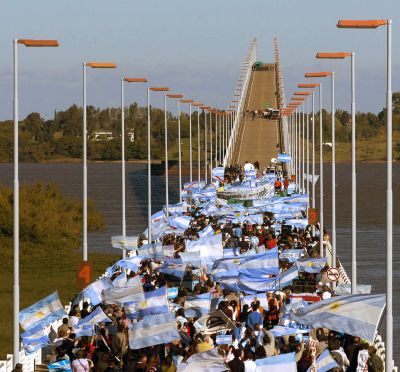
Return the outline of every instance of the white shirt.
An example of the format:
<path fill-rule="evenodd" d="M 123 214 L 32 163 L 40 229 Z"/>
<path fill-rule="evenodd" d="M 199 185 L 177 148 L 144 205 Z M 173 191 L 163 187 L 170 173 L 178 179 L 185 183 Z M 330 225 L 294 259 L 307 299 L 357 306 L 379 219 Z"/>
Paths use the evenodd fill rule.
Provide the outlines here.
<path fill-rule="evenodd" d="M 245 360 L 244 362 L 245 368 L 245 372 L 256 372 L 257 367 L 255 361 L 251 360 Z"/>
<path fill-rule="evenodd" d="M 249 163 L 246 163 L 244 166 L 244 170 L 246 171 L 253 170 L 255 169 L 253 164 Z"/>
<path fill-rule="evenodd" d="M 68 323 L 68 327 L 72 328 L 72 332 L 73 331 L 78 328 L 78 326 L 79 318 L 75 316 L 70 316 Z"/>

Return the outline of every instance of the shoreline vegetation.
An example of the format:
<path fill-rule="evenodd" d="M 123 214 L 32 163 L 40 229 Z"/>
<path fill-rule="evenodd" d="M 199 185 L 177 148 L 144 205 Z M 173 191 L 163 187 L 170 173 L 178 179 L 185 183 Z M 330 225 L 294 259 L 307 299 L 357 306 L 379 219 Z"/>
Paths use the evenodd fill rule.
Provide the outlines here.
<path fill-rule="evenodd" d="M 19 122 L 19 154 L 21 162 L 44 163 L 67 163 L 80 162 L 82 157 L 82 128 L 83 114 L 82 107 L 73 105 L 63 111 L 55 111 L 53 119 L 45 120 L 39 113 L 33 112 Z M 88 160 L 96 162 L 110 162 L 119 161 L 121 157 L 121 109 L 113 107 L 103 109 L 87 106 L 88 137 Z M 356 112 L 357 161 L 386 161 L 386 114 L 385 109 L 376 114 Z M 125 157 L 128 162 L 138 163 L 145 162 L 147 158 L 147 107 L 140 106 L 135 102 L 125 108 Z M 335 113 L 336 141 L 336 158 L 338 162 L 351 162 L 351 114 L 344 110 L 338 109 Z M 164 156 L 164 110 L 151 107 L 151 143 L 153 164 L 160 162 Z M 13 162 L 13 120 L 0 121 L 0 163 Z M 400 92 L 395 92 L 393 96 L 393 159 L 400 162 Z M 178 133 L 177 117 L 168 111 L 168 134 L 169 160 L 173 161 L 178 159 Z M 183 161 L 189 161 L 189 114 L 181 113 L 181 141 Z M 331 115 L 323 109 L 322 115 L 324 140 L 327 144 L 324 149 L 325 161 L 330 162 L 331 122 Z M 197 153 L 197 112 L 192 113 L 193 145 L 192 149 L 195 157 Z M 315 114 L 315 139 L 317 162 L 318 160 L 319 134 L 319 112 Z M 204 150 L 204 111 L 200 115 L 201 128 L 200 133 L 200 147 Z M 215 121 L 213 117 L 213 137 L 215 140 Z"/>
<path fill-rule="evenodd" d="M 20 309 L 27 307 L 58 289 L 62 303 L 66 304 L 82 289 L 77 286 L 76 271 L 81 260 L 82 212 L 82 203 L 76 199 L 64 196 L 55 183 L 47 184 L 38 183 L 20 187 Z M 0 291 L 2 295 L 3 309 L 3 315 L 0 320 L 0 326 L 3 336 L 0 340 L 0 360 L 4 358 L 12 349 L 13 267 L 13 192 L 10 188 L 0 187 L 0 247 L 0 259 L 2 263 L 2 269 L 0 273 Z M 119 258 L 118 255 L 94 253 L 89 252 L 89 260 L 92 264 L 92 279 L 104 274 L 104 268 L 109 266 Z M 103 215 L 95 208 L 90 200 L 88 206 L 88 225 L 90 231 L 103 229 L 105 225 Z"/>

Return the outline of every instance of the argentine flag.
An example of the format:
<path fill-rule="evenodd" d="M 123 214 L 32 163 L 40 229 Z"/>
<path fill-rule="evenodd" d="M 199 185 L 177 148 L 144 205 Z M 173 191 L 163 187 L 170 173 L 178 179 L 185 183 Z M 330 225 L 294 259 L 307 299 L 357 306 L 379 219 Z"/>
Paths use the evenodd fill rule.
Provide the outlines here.
<path fill-rule="evenodd" d="M 210 307 L 211 295 L 212 294 L 208 292 L 200 295 L 189 297 L 188 296 L 185 302 L 184 307 L 185 316 L 188 317 L 200 317 L 209 313 Z"/>
<path fill-rule="evenodd" d="M 238 281 L 237 283 L 238 289 L 246 293 L 255 294 L 259 292 L 264 292 L 270 289 L 271 283 L 275 282 L 275 278 L 267 278 L 260 276 L 249 276 L 243 273 L 239 273 Z"/>
<path fill-rule="evenodd" d="M 128 333 L 129 339 L 129 345 L 132 350 L 134 350 L 156 345 L 167 343 L 180 339 L 180 338 L 174 313 L 164 313 L 166 314 L 150 315 L 145 317 L 144 319 L 130 325 Z"/>
<path fill-rule="evenodd" d="M 327 258 L 310 258 L 308 259 L 302 259 L 298 260 L 296 264 L 299 272 L 316 273 L 320 273 L 323 268 L 324 268 L 327 262 Z"/>
<path fill-rule="evenodd" d="M 296 266 L 297 265 L 294 265 L 286 271 L 274 279 L 269 285 L 269 290 L 280 290 L 288 286 L 292 285 L 293 280 L 297 280 L 299 276 L 299 272 Z"/>
<path fill-rule="evenodd" d="M 113 287 L 113 285 L 110 278 L 103 277 L 90 284 L 82 293 L 83 297 L 85 298 L 89 298 L 90 300 L 91 305 L 95 306 L 102 302 L 102 298 L 101 295 L 103 290 L 106 290 Z"/>
<path fill-rule="evenodd" d="M 19 320 L 21 327 L 25 330 L 38 326 L 44 327 L 49 325 L 54 321 L 62 318 L 67 315 L 59 299 L 57 291 L 27 308 L 19 312 Z"/>
<path fill-rule="evenodd" d="M 187 265 L 187 263 L 179 264 L 170 263 L 166 262 L 164 265 L 159 267 L 159 272 L 169 275 L 171 275 L 181 279 L 184 277 Z"/>
<path fill-rule="evenodd" d="M 125 272 L 123 272 L 117 276 L 112 282 L 113 286 L 120 287 L 124 287 L 126 285 L 127 281 L 127 277 Z"/>
<path fill-rule="evenodd" d="M 201 238 L 214 235 L 214 231 L 211 225 L 208 225 L 202 230 L 198 233 L 200 238 Z"/>
<path fill-rule="evenodd" d="M 146 305 L 145 308 L 139 310 L 139 317 L 143 317 L 147 315 L 152 315 L 166 313 L 170 310 L 168 308 L 167 291 L 167 287 L 165 286 L 160 288 L 153 291 L 147 292 L 145 294 L 145 301 Z"/>
<path fill-rule="evenodd" d="M 296 360 L 295 353 L 293 352 L 291 353 L 281 354 L 277 356 L 273 356 L 261 359 L 256 359 L 256 372 L 266 372 L 264 371 L 273 372 L 297 372 Z"/>
<path fill-rule="evenodd" d="M 317 372 L 326 372 L 334 368 L 339 368 L 339 366 L 330 353 L 327 349 L 319 355 L 316 361 L 315 366 Z M 308 372 L 312 371 L 311 370 L 311 366 L 307 371 Z"/>
<path fill-rule="evenodd" d="M 51 343 L 48 336 L 49 332 L 49 327 L 44 328 L 39 325 L 34 327 L 21 334 L 21 340 L 25 354 L 28 355 L 32 353 Z"/>
<path fill-rule="evenodd" d="M 64 360 L 59 361 L 51 364 L 47 366 L 49 371 L 55 371 L 72 372 L 71 365 L 69 360 L 64 359 Z"/>
<path fill-rule="evenodd" d="M 102 310 L 99 306 L 94 311 L 84 318 L 79 320 L 78 325 L 80 327 L 84 327 L 92 325 L 95 325 L 102 322 L 108 323 L 112 322 Z"/>
<path fill-rule="evenodd" d="M 275 275 L 279 273 L 279 267 L 278 252 L 277 248 L 274 248 L 269 251 L 247 257 L 240 264 L 238 269 L 239 273 L 249 276 Z"/>
<path fill-rule="evenodd" d="M 123 305 L 127 302 L 136 301 L 139 294 L 144 300 L 144 293 L 142 284 L 132 283 L 133 285 L 129 285 L 125 287 L 113 287 L 102 291 L 102 299 L 105 304 L 110 304 Z"/>
<path fill-rule="evenodd" d="M 373 342 L 376 330 L 385 306 L 385 300 L 386 296 L 384 294 L 364 295 L 345 295 L 337 297 L 333 297 L 298 309 L 294 314 L 290 314 L 290 318 L 301 324 L 306 324 L 314 328 L 323 327 L 354 336 L 358 336 Z"/>

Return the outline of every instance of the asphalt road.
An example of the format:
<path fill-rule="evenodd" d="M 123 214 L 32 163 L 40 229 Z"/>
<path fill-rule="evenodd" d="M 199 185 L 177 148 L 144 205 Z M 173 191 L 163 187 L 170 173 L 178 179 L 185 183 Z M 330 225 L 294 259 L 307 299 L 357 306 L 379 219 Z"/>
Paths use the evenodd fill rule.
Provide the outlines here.
<path fill-rule="evenodd" d="M 261 169 L 269 164 L 272 157 L 277 157 L 278 151 L 277 145 L 278 141 L 278 125 L 277 121 L 256 117 L 253 121 L 250 114 L 242 121 L 241 129 L 239 133 L 239 139 L 236 147 L 235 162 L 242 164 L 247 161 L 254 163 L 258 159 Z M 276 84 L 276 80 L 274 64 L 268 64 L 269 71 L 253 71 L 248 91 L 248 95 L 246 101 L 246 107 L 245 111 L 252 111 L 262 109 L 267 105 L 275 108 L 277 107 Z"/>

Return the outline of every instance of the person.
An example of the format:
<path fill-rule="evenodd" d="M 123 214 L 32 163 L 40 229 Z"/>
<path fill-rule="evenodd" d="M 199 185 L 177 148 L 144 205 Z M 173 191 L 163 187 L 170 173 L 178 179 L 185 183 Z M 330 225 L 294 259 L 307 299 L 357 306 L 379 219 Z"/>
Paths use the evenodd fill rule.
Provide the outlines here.
<path fill-rule="evenodd" d="M 368 372 L 383 372 L 384 370 L 384 366 L 382 360 L 376 353 L 377 349 L 373 346 L 372 345 L 368 347 L 369 358 L 368 361 Z"/>
<path fill-rule="evenodd" d="M 285 177 L 283 184 L 285 191 L 287 192 L 290 182 L 290 181 L 288 177 Z"/>
<path fill-rule="evenodd" d="M 280 178 L 276 178 L 278 179 L 274 182 L 274 188 L 276 193 L 277 191 L 277 193 L 281 191 L 282 185 L 281 180 L 280 182 Z"/>
<path fill-rule="evenodd" d="M 70 333 L 70 329 L 68 326 L 69 319 L 66 316 L 62 321 L 62 325 L 59 326 L 57 330 L 57 334 L 59 338 L 69 334 Z"/>
<path fill-rule="evenodd" d="M 118 332 L 112 336 L 111 347 L 112 352 L 113 351 L 114 355 L 121 359 L 123 355 L 127 352 L 128 348 L 128 339 L 127 335 L 125 331 L 125 327 L 121 324 L 119 324 L 118 327 Z"/>
<path fill-rule="evenodd" d="M 256 303 L 253 303 L 252 306 L 252 312 L 248 315 L 247 319 L 246 324 L 252 331 L 255 329 L 255 325 L 258 324 L 260 325 L 263 324 L 263 319 L 261 314 L 257 311 L 258 309 L 258 307 Z"/>
<path fill-rule="evenodd" d="M 243 353 L 241 349 L 235 349 L 234 352 L 234 359 L 229 362 L 228 365 L 228 366 L 232 372 L 245 372 L 245 365 L 243 361 L 241 360 L 242 354 Z"/>
<path fill-rule="evenodd" d="M 81 319 L 85 318 L 87 316 L 90 314 L 89 307 L 89 303 L 85 301 L 84 303 L 83 301 L 83 308 L 81 312 Z"/>
<path fill-rule="evenodd" d="M 90 366 L 89 362 L 86 357 L 85 352 L 82 350 L 78 350 L 76 358 L 72 363 L 72 371 L 75 372 L 89 372 L 90 370 Z"/>
<path fill-rule="evenodd" d="M 196 342 L 196 351 L 197 353 L 201 353 L 207 351 L 212 350 L 212 345 L 211 347 L 210 343 L 206 342 L 205 337 L 203 337 L 200 333 L 197 337 Z"/>
<path fill-rule="evenodd" d="M 19 363 L 16 363 L 15 368 L 11 371 L 14 372 L 22 372 L 23 370 L 23 364 Z"/>

